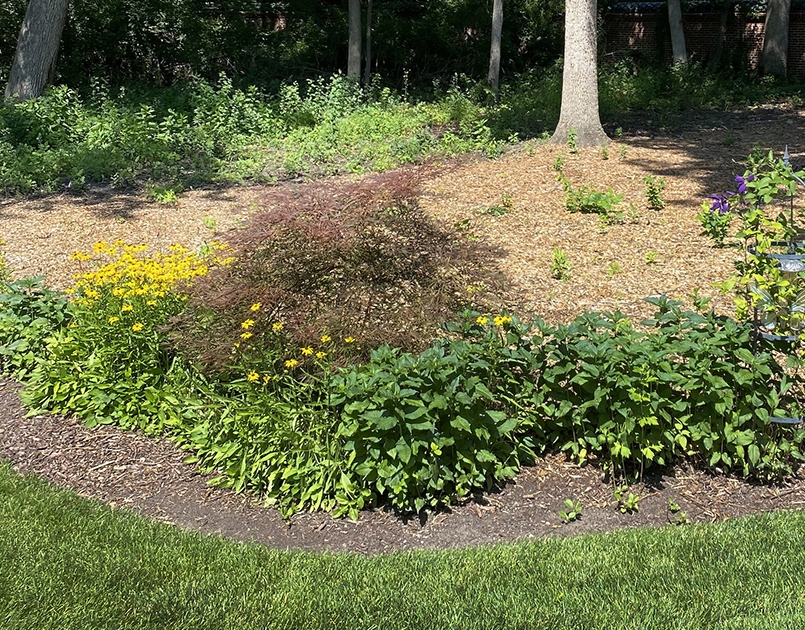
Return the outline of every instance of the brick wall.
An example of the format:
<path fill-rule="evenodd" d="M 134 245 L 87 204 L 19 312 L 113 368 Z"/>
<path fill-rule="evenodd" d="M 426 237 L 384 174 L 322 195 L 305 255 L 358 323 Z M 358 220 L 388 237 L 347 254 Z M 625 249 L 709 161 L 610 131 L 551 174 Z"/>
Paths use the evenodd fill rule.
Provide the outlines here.
<path fill-rule="evenodd" d="M 638 52 L 654 58 L 661 58 L 670 63 L 672 59 L 667 13 L 663 6 L 662 10 L 644 13 L 608 11 L 604 16 L 605 54 L 602 61 L 617 59 L 628 53 Z M 722 58 L 729 57 L 753 70 L 757 69 L 762 49 L 765 15 L 749 15 L 736 11 L 728 16 L 726 37 Z M 721 16 L 718 12 L 691 12 L 683 12 L 683 25 L 688 56 L 701 62 L 707 63 L 714 48 L 719 33 Z M 792 9 L 789 26 L 788 75 L 805 79 L 805 11 Z"/>

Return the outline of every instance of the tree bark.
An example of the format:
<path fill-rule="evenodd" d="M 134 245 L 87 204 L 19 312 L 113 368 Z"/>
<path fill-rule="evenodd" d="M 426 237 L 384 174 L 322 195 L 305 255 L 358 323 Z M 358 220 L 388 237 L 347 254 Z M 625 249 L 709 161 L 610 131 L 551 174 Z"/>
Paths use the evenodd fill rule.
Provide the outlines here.
<path fill-rule="evenodd" d="M 726 37 L 728 19 L 732 8 L 732 4 L 731 0 L 723 0 L 720 17 L 719 34 L 716 40 L 714 48 L 709 58 L 708 69 L 711 71 L 716 71 L 720 63 L 723 52 L 724 44 Z"/>
<path fill-rule="evenodd" d="M 371 80 L 372 41 L 372 0 L 367 0 L 367 13 L 366 20 L 365 43 L 365 54 L 364 79 L 364 84 L 368 86 Z"/>
<path fill-rule="evenodd" d="M 349 28 L 348 57 L 348 61 L 347 76 L 356 80 L 360 79 L 362 43 L 361 36 L 361 4 L 360 0 L 348 0 Z"/>
<path fill-rule="evenodd" d="M 763 48 L 761 58 L 761 68 L 764 73 L 781 77 L 785 77 L 787 73 L 787 57 L 789 20 L 791 0 L 768 0 L 767 10 L 765 23 Z"/>
<path fill-rule="evenodd" d="M 686 49 L 685 38 L 682 23 L 682 16 L 680 0 L 667 0 L 670 32 L 671 37 L 673 64 L 683 63 L 687 63 L 688 59 Z"/>
<path fill-rule="evenodd" d="M 565 0 L 565 33 L 564 62 L 560 118 L 550 142 L 565 144 L 568 139 L 568 133 L 572 130 L 576 132 L 576 146 L 593 146 L 608 142 L 609 139 L 601 126 L 599 114 L 597 72 L 597 39 L 596 34 L 597 0 Z"/>
<path fill-rule="evenodd" d="M 493 0 L 492 29 L 491 39 L 490 58 L 488 77 L 488 82 L 491 87 L 496 90 L 499 88 L 499 79 L 501 59 L 501 43 L 503 20 L 503 0 Z"/>
<path fill-rule="evenodd" d="M 67 14 L 68 0 L 30 0 L 26 12 L 21 29 L 5 92 L 5 98 L 16 98 L 22 101 L 41 96 L 45 87 L 53 79 L 61 37 Z"/>

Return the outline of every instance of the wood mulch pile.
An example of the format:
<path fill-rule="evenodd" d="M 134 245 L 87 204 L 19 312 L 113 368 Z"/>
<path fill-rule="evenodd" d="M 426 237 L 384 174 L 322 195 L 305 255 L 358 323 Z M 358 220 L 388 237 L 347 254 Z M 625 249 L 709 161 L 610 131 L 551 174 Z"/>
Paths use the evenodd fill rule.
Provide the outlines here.
<path fill-rule="evenodd" d="M 660 293 L 683 299 L 695 290 L 712 297 L 718 311 L 730 312 L 730 296 L 719 296 L 713 285 L 729 276 L 739 248 L 714 249 L 694 217 L 709 194 L 728 190 L 755 141 L 778 152 L 788 143 L 795 165 L 805 165 L 805 121 L 799 109 L 764 107 L 738 113 L 687 114 L 660 132 L 650 119 L 624 120 L 625 135 L 608 146 L 606 160 L 599 147 L 571 154 L 567 148 L 528 142 L 495 160 L 469 159 L 437 172 L 425 182 L 420 205 L 429 215 L 500 250 L 488 263 L 509 278 L 526 310 L 553 322 L 566 321 L 586 310 L 618 310 L 637 321 L 652 313 L 642 298 Z M 518 476 L 516 484 L 420 522 L 403 520 L 383 511 L 366 513 L 357 524 L 318 515 L 299 515 L 286 527 L 275 511 L 260 508 L 227 491 L 211 490 L 170 444 L 105 427 L 90 431 L 64 417 L 25 418 L 14 382 L 0 382 L 0 457 L 24 471 L 38 474 L 61 486 L 180 525 L 264 542 L 282 548 L 349 550 L 370 553 L 421 547 L 443 547 L 668 523 L 668 498 L 680 504 L 692 521 L 710 521 L 732 516 L 805 504 L 805 485 L 798 477 L 779 487 L 761 486 L 684 467 L 665 471 L 637 488 L 644 500 L 637 515 L 623 515 L 615 509 L 611 490 L 594 468 L 577 468 L 557 458 L 547 458 Z M 188 191 L 175 206 L 149 202 L 140 194 L 125 194 L 109 190 L 0 201 L 0 238 L 7 242 L 4 256 L 16 275 L 46 275 L 50 286 L 67 288 L 80 267 L 69 255 L 100 240 L 148 244 L 157 252 L 176 242 L 195 248 L 212 239 L 225 240 L 264 204 L 271 204 L 272 188 L 234 187 Z M 568 213 L 554 166 L 561 156 L 564 173 L 575 187 L 586 186 L 623 193 L 626 222 L 601 229 L 597 215 Z M 658 212 L 646 208 L 644 177 L 649 175 L 664 178 L 666 207 Z M 563 527 L 557 515 L 565 498 L 579 498 L 586 507 L 581 520 Z M 554 280 L 549 273 L 553 248 L 562 249 L 570 261 L 569 280 Z M 504 195 L 511 197 L 514 209 L 500 217 L 483 211 L 502 203 Z"/>

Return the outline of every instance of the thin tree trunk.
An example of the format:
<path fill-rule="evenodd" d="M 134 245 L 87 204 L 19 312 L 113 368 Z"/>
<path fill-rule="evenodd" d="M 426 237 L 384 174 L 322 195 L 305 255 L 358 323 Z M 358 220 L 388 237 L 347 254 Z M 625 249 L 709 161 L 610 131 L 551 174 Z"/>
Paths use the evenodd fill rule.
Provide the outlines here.
<path fill-rule="evenodd" d="M 368 86 L 371 80 L 372 43 L 372 0 L 367 0 L 367 10 L 365 40 L 365 56 L 364 79 L 364 84 Z"/>
<path fill-rule="evenodd" d="M 708 66 L 710 71 L 716 71 L 720 63 L 723 52 L 724 44 L 726 37 L 728 18 L 732 7 L 731 0 L 724 0 L 722 4 L 722 8 L 720 17 L 719 34 L 716 40 L 714 48 L 709 58 Z"/>
<path fill-rule="evenodd" d="M 680 0 L 667 0 L 670 31 L 672 47 L 673 64 L 683 63 L 687 63 L 688 59 L 687 56 L 684 32 L 682 24 L 682 13 Z"/>
<path fill-rule="evenodd" d="M 499 88 L 499 79 L 501 59 L 501 43 L 503 20 L 503 0 L 493 0 L 492 30 L 488 82 L 491 87 L 496 90 Z"/>
<path fill-rule="evenodd" d="M 761 58 L 761 67 L 764 73 L 782 77 L 787 75 L 787 57 L 789 20 L 791 0 L 768 0 L 764 32 L 764 40 Z"/>
<path fill-rule="evenodd" d="M 597 11 L 597 0 L 565 0 L 565 33 L 564 62 L 560 118 L 550 142 L 563 144 L 567 142 L 569 132 L 574 131 L 576 146 L 593 146 L 608 142 L 609 139 L 601 126 L 599 114 L 597 72 L 597 35 L 596 31 Z"/>
<path fill-rule="evenodd" d="M 360 0 L 348 0 L 349 28 L 348 57 L 348 61 L 347 76 L 353 78 L 357 81 L 360 77 L 362 44 L 361 37 L 361 4 Z"/>
<path fill-rule="evenodd" d="M 53 79 L 60 41 L 67 14 L 68 0 L 30 0 L 26 12 L 21 29 L 5 92 L 5 97 L 25 100 L 41 96 L 46 85 Z"/>

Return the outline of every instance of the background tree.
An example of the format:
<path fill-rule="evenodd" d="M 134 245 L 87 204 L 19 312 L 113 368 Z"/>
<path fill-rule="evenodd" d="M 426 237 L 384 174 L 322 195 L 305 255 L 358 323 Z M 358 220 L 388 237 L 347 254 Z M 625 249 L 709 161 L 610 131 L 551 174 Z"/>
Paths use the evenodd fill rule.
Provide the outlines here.
<path fill-rule="evenodd" d="M 347 76 L 359 81 L 361 69 L 361 54 L 362 50 L 361 27 L 361 4 L 360 0 L 348 0 L 349 37 L 348 44 L 348 57 Z"/>
<path fill-rule="evenodd" d="M 496 90 L 499 88 L 499 80 L 501 57 L 501 42 L 503 22 L 503 0 L 493 0 L 492 28 L 488 82 L 491 87 Z"/>
<path fill-rule="evenodd" d="M 685 37 L 682 22 L 682 17 L 681 4 L 680 0 L 667 0 L 670 31 L 673 61 L 674 64 L 683 63 L 687 63 L 688 59 L 686 50 Z"/>
<path fill-rule="evenodd" d="M 369 85 L 371 80 L 372 43 L 372 12 L 373 4 L 372 0 L 367 0 L 366 28 L 365 37 L 365 53 L 364 80 L 364 85 Z"/>
<path fill-rule="evenodd" d="M 5 92 L 5 98 L 17 98 L 24 100 L 40 96 L 43 92 L 46 85 L 53 79 L 59 47 L 68 7 L 68 0 L 30 0 L 22 24 Z"/>
<path fill-rule="evenodd" d="M 787 73 L 787 61 L 789 18 L 790 14 L 791 0 L 768 0 L 765 23 L 763 48 L 761 58 L 761 68 L 764 73 L 781 77 L 785 77 Z"/>
<path fill-rule="evenodd" d="M 601 125 L 599 113 L 597 71 L 597 38 L 596 34 L 597 12 L 597 0 L 565 0 L 565 34 L 564 57 L 560 119 L 551 139 L 552 143 L 566 143 L 571 129 L 575 132 L 576 137 L 575 141 L 578 146 L 592 146 L 604 143 L 609 140 Z"/>

